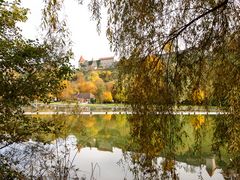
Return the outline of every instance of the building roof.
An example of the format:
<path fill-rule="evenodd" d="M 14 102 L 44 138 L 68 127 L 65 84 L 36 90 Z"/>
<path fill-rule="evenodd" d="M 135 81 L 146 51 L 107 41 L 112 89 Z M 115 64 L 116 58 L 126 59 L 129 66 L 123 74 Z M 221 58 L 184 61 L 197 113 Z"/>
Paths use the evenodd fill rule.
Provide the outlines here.
<path fill-rule="evenodd" d="M 81 93 L 77 94 L 77 96 L 78 98 L 87 99 L 95 98 L 95 96 L 91 93 Z"/>
<path fill-rule="evenodd" d="M 104 57 L 98 59 L 100 60 L 114 60 L 114 59 L 113 55 L 112 57 Z"/>
<path fill-rule="evenodd" d="M 81 56 L 79 60 L 79 63 L 82 64 L 85 62 L 85 59 Z"/>

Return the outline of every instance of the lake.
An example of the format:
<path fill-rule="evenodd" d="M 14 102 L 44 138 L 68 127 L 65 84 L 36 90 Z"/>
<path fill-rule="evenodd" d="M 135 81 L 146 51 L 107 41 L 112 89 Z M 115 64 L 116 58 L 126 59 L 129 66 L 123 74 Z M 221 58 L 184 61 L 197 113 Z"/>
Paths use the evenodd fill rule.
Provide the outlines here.
<path fill-rule="evenodd" d="M 10 162 L 12 162 L 12 166 L 16 171 L 21 172 L 26 177 L 34 179 L 40 178 L 45 179 L 93 179 L 105 180 L 146 179 L 180 179 L 184 180 L 207 179 L 215 180 L 228 179 L 239 179 L 239 156 L 238 151 L 231 147 L 236 143 L 231 137 L 235 136 L 234 132 L 231 128 L 229 124 L 223 123 L 227 116 L 205 116 L 201 115 L 193 116 L 149 115 L 108 115 L 55 115 L 51 116 L 47 115 L 40 115 L 32 117 L 54 122 L 54 127 L 49 127 L 49 133 L 35 133 L 28 142 L 15 143 L 0 150 L 0 153 Z"/>

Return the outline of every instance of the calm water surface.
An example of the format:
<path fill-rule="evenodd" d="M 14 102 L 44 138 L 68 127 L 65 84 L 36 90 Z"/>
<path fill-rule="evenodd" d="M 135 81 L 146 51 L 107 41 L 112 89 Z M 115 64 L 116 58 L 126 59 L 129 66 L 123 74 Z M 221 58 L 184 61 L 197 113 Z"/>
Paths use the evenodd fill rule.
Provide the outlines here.
<path fill-rule="evenodd" d="M 29 142 L 17 143 L 2 149 L 0 153 L 5 155 L 9 160 L 13 162 L 14 168 L 31 178 L 60 179 L 89 179 L 111 180 L 140 179 L 180 179 L 184 180 L 207 179 L 215 180 L 228 179 L 239 179 L 238 175 L 239 169 L 238 164 L 233 164 L 239 156 L 233 150 L 232 154 L 226 147 L 232 142 L 227 142 L 227 145 L 222 140 L 226 137 L 227 133 L 222 131 L 226 130 L 222 123 L 225 117 L 209 116 L 179 116 L 175 117 L 167 116 L 154 116 L 132 115 L 133 116 L 119 115 L 73 116 L 42 116 L 37 118 L 47 119 L 51 118 L 55 122 L 61 126 L 58 133 L 39 134 L 33 137 Z"/>

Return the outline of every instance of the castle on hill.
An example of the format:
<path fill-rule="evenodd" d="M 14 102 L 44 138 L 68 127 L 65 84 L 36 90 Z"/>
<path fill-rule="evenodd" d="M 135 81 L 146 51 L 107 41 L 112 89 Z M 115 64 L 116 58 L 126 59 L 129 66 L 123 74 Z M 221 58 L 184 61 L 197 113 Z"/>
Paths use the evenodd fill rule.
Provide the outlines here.
<path fill-rule="evenodd" d="M 116 60 L 115 62 L 114 57 L 103 57 L 95 60 L 91 59 L 93 60 L 86 60 L 81 56 L 78 62 L 78 65 L 79 69 L 93 70 L 100 69 L 109 69 L 114 68 L 115 64 L 116 66 Z"/>

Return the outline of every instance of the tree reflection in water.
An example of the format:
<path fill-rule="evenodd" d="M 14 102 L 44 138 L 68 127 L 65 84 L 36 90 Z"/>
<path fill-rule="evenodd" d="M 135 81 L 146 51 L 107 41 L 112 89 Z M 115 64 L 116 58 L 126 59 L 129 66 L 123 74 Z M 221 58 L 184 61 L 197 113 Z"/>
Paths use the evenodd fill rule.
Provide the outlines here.
<path fill-rule="evenodd" d="M 78 169 L 72 164 L 79 149 L 76 143 L 77 142 L 75 137 L 69 135 L 70 132 L 69 123 L 66 123 L 66 119 L 70 121 L 73 116 L 55 115 L 50 118 L 49 116 L 28 117 L 29 121 L 38 122 L 44 122 L 35 127 L 32 132 L 28 132 L 28 129 L 25 129 L 27 136 L 18 141 L 12 142 L 5 145 L 3 141 L 0 151 L 1 158 L 0 161 L 0 170 L 1 178 L 6 179 L 11 179 L 15 178 L 20 179 L 58 179 L 62 180 L 69 179 L 74 179 L 78 178 L 77 173 Z M 79 127 L 79 133 L 84 128 Z M 43 123 L 45 125 L 39 128 Z M 77 116 L 73 117 L 77 119 Z M 31 138 L 31 140 L 26 140 Z M 17 134 L 18 132 L 14 132 Z"/>
<path fill-rule="evenodd" d="M 136 179 L 165 179 L 169 178 L 178 179 L 175 167 L 176 162 L 175 159 L 175 154 L 178 149 L 183 143 L 181 137 L 186 134 L 182 128 L 184 123 L 183 121 L 179 121 L 175 116 L 169 115 L 163 115 L 159 116 L 155 115 L 148 115 L 136 114 L 129 117 L 130 127 L 131 141 L 129 145 L 128 149 L 131 149 L 131 152 L 127 152 L 124 157 L 126 161 L 131 160 L 132 162 L 132 166 L 130 166 L 130 170 L 134 173 Z M 157 157 L 164 156 L 165 157 L 161 163 L 157 163 Z"/>
<path fill-rule="evenodd" d="M 220 157 L 221 161 L 222 159 L 221 155 L 225 148 L 227 148 L 227 153 L 231 154 L 230 161 L 226 166 L 224 162 L 223 161 L 224 169 L 224 177 L 229 179 L 229 178 L 233 177 L 237 179 L 240 179 L 240 115 L 236 114 L 228 114 L 230 115 L 216 116 L 214 136 L 212 148 L 218 155 Z"/>
<path fill-rule="evenodd" d="M 74 179 L 78 178 L 77 173 L 78 169 L 74 166 L 73 162 L 77 153 L 76 144 L 76 140 L 74 136 L 70 136 L 65 139 L 58 139 L 51 143 L 53 144 L 45 144 L 31 141 L 17 144 L 13 144 L 6 148 L 1 153 L 10 164 L 11 168 L 18 172 L 23 176 L 27 178 L 34 179 L 42 178 L 49 179 L 58 179 L 62 180 L 67 179 Z"/>
<path fill-rule="evenodd" d="M 85 148 L 85 157 L 88 152 L 88 157 L 92 162 L 85 162 L 80 161 L 77 165 L 82 164 L 89 165 L 96 160 L 92 159 L 93 153 L 101 153 L 105 152 L 109 155 L 104 158 L 109 158 L 114 154 L 113 147 L 121 148 L 123 152 L 123 156 L 119 163 L 124 169 L 127 180 L 131 170 L 134 179 L 183 179 L 180 169 L 184 170 L 185 175 L 189 173 L 198 174 L 198 179 L 206 179 L 205 168 L 211 177 L 215 172 L 215 168 L 219 173 L 219 168 L 223 169 L 222 173 L 225 178 L 239 179 L 239 169 L 240 165 L 239 150 L 240 145 L 239 136 L 239 120 L 229 115 L 221 116 L 185 116 L 142 114 L 135 114 L 130 116 L 78 116 L 53 116 L 50 120 L 54 123 L 54 127 L 47 127 L 51 130 L 46 133 L 35 133 L 31 141 L 24 141 L 16 143 L 0 150 L 1 158 L 1 165 L 7 164 L 13 171 L 18 172 L 18 178 L 35 178 L 71 179 L 87 178 L 94 179 L 98 170 L 105 168 L 103 163 L 91 164 L 91 169 L 83 172 L 82 166 L 78 170 L 74 161 L 76 154 L 83 148 Z M 93 147 L 98 149 L 99 151 L 86 150 L 86 147 Z M 49 116 L 41 118 L 47 118 L 49 121 Z"/>
<path fill-rule="evenodd" d="M 134 175 L 135 179 L 179 179 L 179 176 L 176 170 L 178 166 L 177 160 L 181 161 L 182 157 L 187 156 L 183 161 L 194 159 L 193 162 L 200 164 L 206 164 L 206 169 L 210 176 L 212 176 L 216 167 L 215 159 L 217 158 L 218 165 L 223 168 L 223 176 L 227 179 L 239 179 L 240 157 L 239 148 L 240 150 L 239 131 L 239 121 L 234 120 L 231 116 L 217 116 L 213 120 L 212 117 L 208 120 L 207 116 L 190 116 L 184 120 L 173 115 L 151 115 L 135 114 L 128 117 L 130 125 L 130 142 L 126 149 L 131 149 L 129 153 L 127 150 L 124 154 L 123 160 L 128 163 L 129 168 Z M 199 179 L 204 179 L 200 171 L 199 174 Z M 223 160 L 221 154 L 225 154 Z M 159 155 L 164 158 L 159 159 Z M 225 148 L 227 145 L 227 153 Z M 209 151 L 205 149 L 209 147 Z M 189 125 L 193 126 L 190 129 Z M 203 167 L 200 165 L 200 169 Z M 191 141 L 191 136 L 193 136 Z"/>

